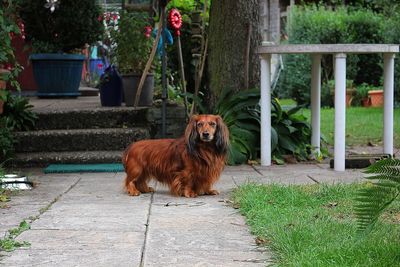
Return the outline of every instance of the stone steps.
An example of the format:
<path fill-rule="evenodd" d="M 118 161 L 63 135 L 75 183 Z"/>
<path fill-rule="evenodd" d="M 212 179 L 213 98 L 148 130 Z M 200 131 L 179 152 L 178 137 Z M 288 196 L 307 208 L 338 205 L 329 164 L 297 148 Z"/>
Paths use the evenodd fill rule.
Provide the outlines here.
<path fill-rule="evenodd" d="M 129 144 L 139 140 L 153 138 L 161 138 L 161 107 L 141 108 L 136 109 L 129 107 L 94 107 L 87 98 L 81 97 L 78 108 L 74 102 L 57 102 L 46 105 L 40 101 L 40 107 L 35 107 L 34 111 L 38 116 L 38 120 L 33 131 L 25 132 L 16 132 L 15 137 L 18 142 L 15 146 L 16 152 L 14 159 L 6 163 L 13 166 L 30 167 L 44 167 L 52 163 L 120 163 L 122 153 Z M 184 108 L 176 105 L 167 107 L 167 138 L 174 138 L 182 135 L 186 126 Z"/>
<path fill-rule="evenodd" d="M 21 152 L 16 154 L 12 161 L 12 165 L 20 167 L 45 167 L 51 164 L 74 164 L 81 163 L 79 164 L 92 163 L 121 163 L 121 161 L 123 150 L 119 151 L 114 151 L 108 150 L 106 151 L 75 151 L 53 152 Z"/>
<path fill-rule="evenodd" d="M 99 109 L 77 110 L 48 110 L 35 113 L 38 115 L 38 120 L 35 126 L 37 130 L 68 129 L 79 129 L 102 128 L 112 128 L 135 127 L 147 125 L 149 121 L 148 114 L 148 109 L 144 108 L 137 109 L 121 108 L 97 108 Z"/>
<path fill-rule="evenodd" d="M 131 142 L 150 138 L 149 130 L 143 127 L 141 128 L 110 128 L 88 129 L 49 130 L 42 130 L 27 132 L 16 132 L 15 137 L 18 142 L 15 147 L 17 152 L 27 152 L 76 151 L 87 151 L 110 150 L 124 150 Z"/>

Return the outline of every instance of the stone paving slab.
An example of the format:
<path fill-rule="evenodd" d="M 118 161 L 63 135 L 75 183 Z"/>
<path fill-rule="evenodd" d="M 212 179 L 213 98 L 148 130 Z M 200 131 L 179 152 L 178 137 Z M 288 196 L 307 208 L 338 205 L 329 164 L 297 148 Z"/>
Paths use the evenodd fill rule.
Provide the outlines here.
<path fill-rule="evenodd" d="M 342 173 L 333 171 L 323 164 L 287 164 L 289 165 L 268 167 L 241 165 L 243 166 L 227 166 L 215 188 L 221 192 L 216 196 L 203 196 L 192 199 L 171 196 L 168 189 L 159 183 L 151 182 L 157 191 L 153 194 L 143 194 L 138 197 L 131 197 L 124 193 L 122 188 L 124 173 L 103 173 L 43 174 L 37 170 L 28 171 L 37 184 L 36 188 L 30 191 L 23 191 L 12 197 L 8 209 L 0 209 L 0 234 L 4 234 L 8 229 L 16 227 L 24 219 L 33 218 L 30 229 L 18 236 L 17 241 L 29 241 L 31 246 L 8 253 L 0 252 L 0 266 L 265 266 L 271 261 L 271 253 L 257 246 L 240 213 L 229 205 L 229 198 L 233 189 L 244 183 L 273 183 L 296 184 L 334 183 L 359 181 L 363 174 L 359 171 L 348 170 Z"/>

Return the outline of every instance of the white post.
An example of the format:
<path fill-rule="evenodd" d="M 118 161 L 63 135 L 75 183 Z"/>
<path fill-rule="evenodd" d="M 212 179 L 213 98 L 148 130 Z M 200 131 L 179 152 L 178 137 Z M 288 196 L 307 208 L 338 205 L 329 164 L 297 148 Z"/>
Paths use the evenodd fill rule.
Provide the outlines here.
<path fill-rule="evenodd" d="M 342 53 L 337 53 L 339 54 L 335 54 L 335 117 L 334 140 L 334 171 L 345 171 L 345 142 L 346 102 L 346 54 Z"/>
<path fill-rule="evenodd" d="M 393 155 L 393 124 L 394 92 L 394 59 L 395 55 L 391 53 L 389 54 L 384 54 L 384 139 L 384 153 L 388 154 Z"/>
<path fill-rule="evenodd" d="M 313 54 L 312 57 L 312 65 L 311 88 L 311 121 L 312 129 L 311 144 L 314 149 L 314 151 L 318 156 L 320 153 L 320 118 L 321 96 L 321 54 Z"/>
<path fill-rule="evenodd" d="M 261 166 L 271 166 L 271 153 L 272 155 L 271 146 L 271 54 L 262 54 L 261 57 L 261 112 Z"/>

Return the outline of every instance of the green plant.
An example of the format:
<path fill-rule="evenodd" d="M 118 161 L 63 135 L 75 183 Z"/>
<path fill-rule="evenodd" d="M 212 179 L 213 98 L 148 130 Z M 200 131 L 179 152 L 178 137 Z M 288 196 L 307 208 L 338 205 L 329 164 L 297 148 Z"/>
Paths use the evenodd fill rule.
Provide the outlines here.
<path fill-rule="evenodd" d="M 118 24 L 118 29 L 111 30 L 111 35 L 113 39 L 116 42 L 115 55 L 119 70 L 123 74 L 141 74 L 144 69 L 150 54 L 152 42 L 151 42 L 149 30 L 151 31 L 148 14 L 146 13 L 134 12 L 130 13 L 128 12 L 122 12 Z"/>
<path fill-rule="evenodd" d="M 374 87 L 371 86 L 366 83 L 362 83 L 362 84 L 356 87 L 357 93 L 357 94 L 361 99 L 366 98 L 368 98 L 368 93 L 371 89 L 372 91 Z"/>
<path fill-rule="evenodd" d="M 221 115 L 229 129 L 231 146 L 228 163 L 231 164 L 240 164 L 245 162 L 250 159 L 255 159 L 260 148 L 260 107 L 259 105 L 260 93 L 259 89 L 251 89 L 253 90 L 242 91 L 236 94 L 232 91 L 224 90 L 215 107 L 213 113 Z M 278 99 L 274 98 L 272 100 L 271 119 L 272 127 L 271 138 L 272 152 L 275 160 L 281 162 L 283 155 L 290 154 L 301 160 L 307 159 L 311 151 L 311 147 L 310 143 L 311 137 L 311 127 L 306 117 L 298 112 L 303 106 L 298 106 L 288 110 L 282 109 Z"/>
<path fill-rule="evenodd" d="M 7 126 L 6 118 L 4 117 L 0 117 L 0 162 L 3 162 L 7 160 L 13 156 L 14 152 L 14 146 L 15 142 L 16 142 L 14 138 L 11 130 Z"/>
<path fill-rule="evenodd" d="M 14 251 L 16 248 L 21 247 L 26 247 L 30 246 L 30 243 L 25 241 L 23 242 L 16 241 L 15 238 L 23 232 L 30 229 L 30 225 L 25 220 L 20 223 L 18 228 L 16 228 L 9 230 L 7 235 L 4 239 L 0 239 L 0 250 L 7 251 L 7 252 Z"/>
<path fill-rule="evenodd" d="M 214 110 L 214 114 L 218 114 L 222 117 L 230 132 L 230 147 L 228 160 L 228 164 L 232 165 L 245 163 L 248 159 L 252 159 L 256 158 L 259 147 L 259 135 L 260 131 L 259 114 L 256 109 L 259 101 L 260 95 L 259 89 L 253 89 L 251 90 L 243 91 L 236 93 L 230 90 L 224 90 L 219 100 L 216 104 Z"/>
<path fill-rule="evenodd" d="M 23 28 L 23 24 L 18 18 L 16 14 L 17 12 L 17 5 L 15 0 L 4 0 L 0 2 L 0 38 L 1 42 L 0 51 L 0 69 L 6 68 L 5 69 L 9 70 L 5 72 L 4 71 L 0 72 L 0 80 L 6 81 L 10 83 L 12 87 L 19 89 L 19 84 L 16 80 L 17 77 L 22 68 L 17 62 L 14 54 L 14 50 L 11 42 L 14 37 L 23 33 L 20 29 L 20 27 Z M 5 96 L 3 92 L 0 92 L 0 100 L 5 100 Z"/>
<path fill-rule="evenodd" d="M 348 9 L 344 7 L 339 7 L 334 10 L 325 7 L 322 5 L 302 6 L 293 8 L 290 13 L 290 25 L 288 25 L 289 43 L 294 44 L 325 44 L 348 43 L 383 43 L 385 35 L 383 27 L 384 18 L 380 15 L 368 10 L 360 10 Z M 311 67 L 311 61 L 309 56 L 305 55 L 288 55 L 284 57 L 284 70 L 281 74 L 278 83 L 278 90 L 279 94 L 294 98 L 298 104 L 310 104 L 310 91 L 311 77 L 310 73 Z M 377 84 L 382 74 L 381 57 L 377 55 L 347 55 L 347 78 L 354 81 L 355 85 L 365 82 L 372 84 Z M 321 79 L 323 85 L 334 78 L 333 59 L 332 55 L 323 55 L 321 63 L 322 67 Z M 322 105 L 329 105 L 333 104 L 328 100 L 328 91 L 323 91 Z M 399 39 L 397 38 L 394 42 L 396 43 Z"/>
<path fill-rule="evenodd" d="M 272 127 L 271 136 L 271 148 L 273 152 L 273 156 L 276 161 L 281 161 L 283 155 L 294 155 L 297 159 L 304 160 L 308 159 L 311 152 L 311 146 L 310 142 L 311 138 L 311 127 L 305 116 L 298 112 L 305 106 L 297 106 L 287 110 L 283 110 L 277 97 L 272 99 L 271 120 Z"/>
<path fill-rule="evenodd" d="M 103 32 L 103 26 L 99 19 L 100 9 L 95 0 L 65 0 L 59 1 L 54 5 L 49 5 L 48 1 L 44 0 L 30 1 L 32 0 L 21 0 L 21 7 L 20 14 L 25 24 L 26 35 L 28 40 L 32 41 L 33 51 L 39 53 L 60 53 L 58 52 L 70 53 L 77 49 L 83 49 L 85 44 L 91 44 L 100 39 Z"/>
<path fill-rule="evenodd" d="M 395 200 L 399 198 L 400 192 L 400 160 L 390 158 L 386 159 L 383 159 L 368 167 L 365 173 L 373 175 L 364 177 L 373 183 L 367 183 L 366 186 L 359 191 L 356 198 L 357 202 L 354 209 L 357 217 L 358 227 L 359 231 L 371 230 L 380 216 Z"/>
<path fill-rule="evenodd" d="M 19 96 L 10 94 L 8 94 L 7 101 L 5 102 L 3 115 L 5 121 L 6 127 L 12 130 L 19 131 L 27 131 L 33 129 L 36 121 L 37 120 L 37 116 L 31 109 L 33 106 L 29 103 L 29 99 L 24 97 Z"/>

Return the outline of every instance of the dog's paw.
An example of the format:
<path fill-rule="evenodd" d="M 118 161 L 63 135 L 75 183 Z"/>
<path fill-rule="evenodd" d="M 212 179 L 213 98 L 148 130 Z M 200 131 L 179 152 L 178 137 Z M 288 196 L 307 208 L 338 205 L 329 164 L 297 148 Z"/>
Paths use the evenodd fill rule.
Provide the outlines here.
<path fill-rule="evenodd" d="M 194 198 L 198 196 L 196 193 L 191 190 L 185 190 L 183 194 L 184 197 L 189 198 Z"/>
<path fill-rule="evenodd" d="M 127 190 L 127 193 L 131 196 L 139 196 L 141 194 L 140 191 L 136 190 Z"/>
<path fill-rule="evenodd" d="M 219 191 L 213 189 L 211 190 L 210 190 L 204 193 L 207 195 L 218 195 L 219 193 Z"/>
<path fill-rule="evenodd" d="M 142 190 L 139 191 L 142 193 L 150 193 L 155 192 L 154 188 L 150 187 L 148 187 Z"/>

